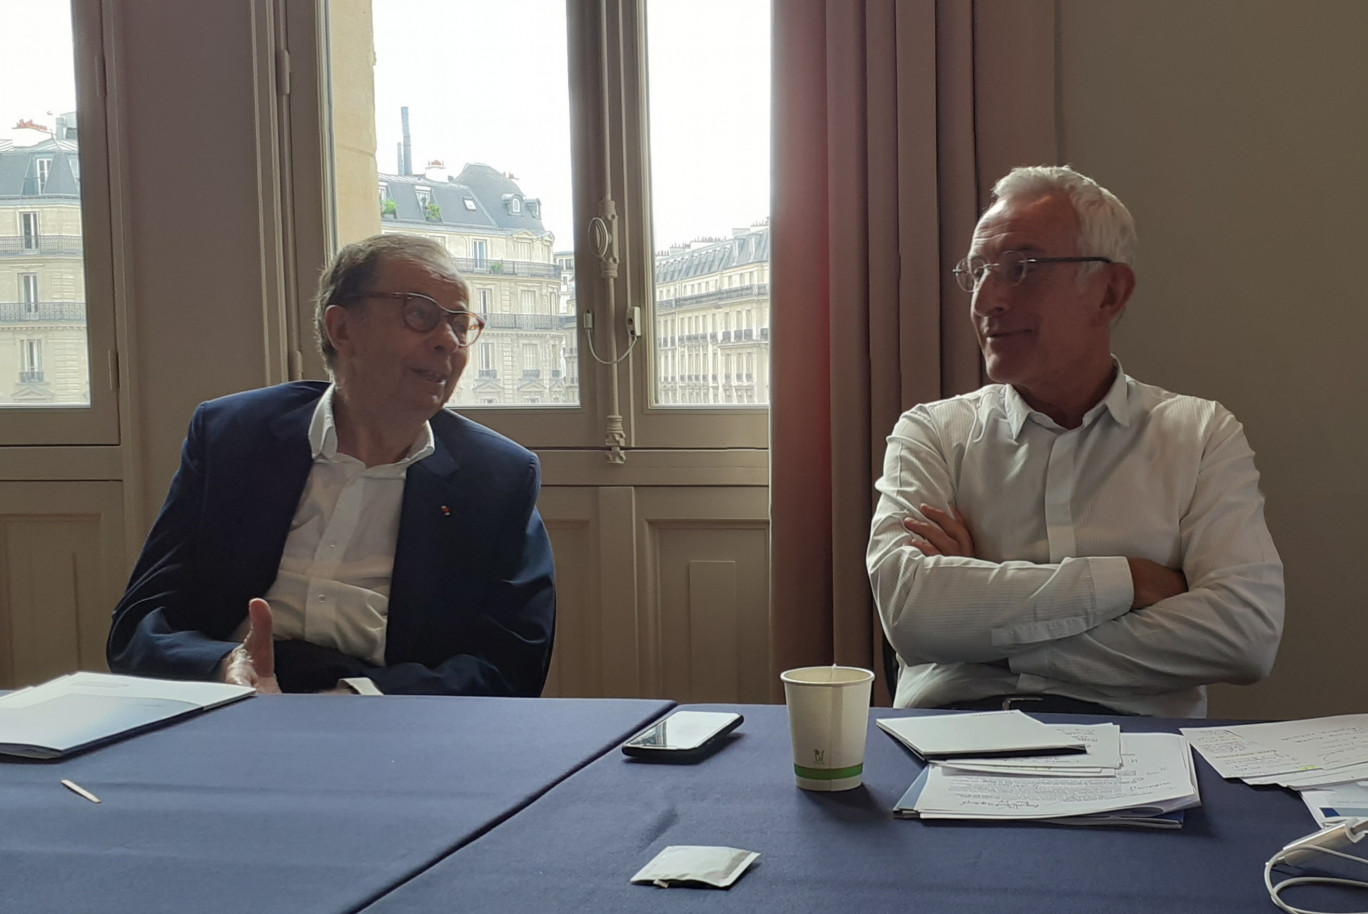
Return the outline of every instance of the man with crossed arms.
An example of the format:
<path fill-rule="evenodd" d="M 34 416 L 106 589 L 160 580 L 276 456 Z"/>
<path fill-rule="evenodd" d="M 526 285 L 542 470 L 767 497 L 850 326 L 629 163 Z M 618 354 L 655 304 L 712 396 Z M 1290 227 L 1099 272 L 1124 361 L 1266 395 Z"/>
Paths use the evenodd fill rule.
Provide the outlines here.
<path fill-rule="evenodd" d="M 976 225 L 968 255 L 955 269 L 957 281 L 972 295 L 971 316 L 993 383 L 969 394 L 917 406 L 901 415 L 889 439 L 867 556 L 868 571 L 886 635 L 900 658 L 895 706 L 1206 716 L 1208 682 L 1252 683 L 1269 674 L 1281 635 L 1284 611 L 1283 568 L 1267 528 L 1252 453 L 1239 422 L 1219 403 L 1167 392 L 1128 377 L 1111 354 L 1110 333 L 1134 290 L 1135 231 L 1131 215 L 1114 195 L 1065 166 L 1014 169 L 994 187 L 995 201 Z"/>

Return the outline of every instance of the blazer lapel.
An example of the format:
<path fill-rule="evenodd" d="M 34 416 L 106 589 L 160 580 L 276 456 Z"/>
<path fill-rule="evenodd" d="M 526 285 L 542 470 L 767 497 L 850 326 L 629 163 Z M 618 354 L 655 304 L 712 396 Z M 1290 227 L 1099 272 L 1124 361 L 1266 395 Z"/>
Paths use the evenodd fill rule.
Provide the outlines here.
<path fill-rule="evenodd" d="M 451 544 L 460 532 L 464 494 L 456 484 L 459 474 L 458 460 L 441 438 L 434 435 L 434 453 L 413 465 L 407 471 L 391 581 L 386 643 L 386 662 L 393 663 L 414 655 L 422 634 L 422 620 L 429 611 L 429 605 L 447 599 L 441 582 L 450 574 Z"/>
<path fill-rule="evenodd" d="M 254 529 L 249 531 L 255 540 L 244 538 L 238 544 L 248 555 L 262 557 L 258 576 L 263 582 L 261 596 L 275 579 L 293 518 L 312 466 L 312 450 L 308 441 L 308 429 L 317 400 L 313 399 L 306 404 L 273 417 L 261 441 L 259 466 L 242 468 L 255 481 L 253 502 L 258 508 L 252 512 Z"/>

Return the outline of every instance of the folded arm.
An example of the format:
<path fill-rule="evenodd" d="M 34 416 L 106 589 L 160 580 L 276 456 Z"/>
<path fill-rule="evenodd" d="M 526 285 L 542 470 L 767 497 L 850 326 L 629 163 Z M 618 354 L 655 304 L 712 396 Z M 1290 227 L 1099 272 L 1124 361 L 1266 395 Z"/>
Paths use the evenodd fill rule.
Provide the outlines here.
<path fill-rule="evenodd" d="M 1266 526 L 1253 456 L 1239 423 L 1227 413 L 1214 426 L 1206 446 L 1190 506 L 1179 523 L 1184 572 L 1190 585 L 1187 591 L 1069 637 L 1012 656 L 1012 671 L 1144 693 L 1172 691 L 1213 682 L 1250 683 L 1269 675 L 1283 628 L 1284 596 L 1282 565 Z"/>
<path fill-rule="evenodd" d="M 904 520 L 935 523 L 954 513 L 955 489 L 946 454 L 935 428 L 925 415 L 915 411 L 902 418 L 889 440 L 883 476 L 876 485 L 881 496 L 873 521 L 866 563 L 885 631 L 897 652 L 908 662 L 995 662 L 1045 643 L 1077 635 L 1129 611 L 1135 598 L 1128 561 L 1120 556 L 1069 558 L 1059 563 L 995 562 L 918 547 Z M 972 516 L 964 524 L 972 542 Z M 923 513 L 922 504 L 940 512 Z"/>

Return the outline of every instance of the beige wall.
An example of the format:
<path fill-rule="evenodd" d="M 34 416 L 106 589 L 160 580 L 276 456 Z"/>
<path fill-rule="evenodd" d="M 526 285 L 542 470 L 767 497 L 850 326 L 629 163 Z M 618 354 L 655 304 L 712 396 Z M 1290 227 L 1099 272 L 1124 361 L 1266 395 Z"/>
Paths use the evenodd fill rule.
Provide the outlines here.
<path fill-rule="evenodd" d="M 1256 687 L 1213 689 L 1212 715 L 1281 717 L 1368 710 L 1368 688 L 1362 677 L 1368 640 L 1368 598 L 1363 575 L 1368 546 L 1368 407 L 1368 307 L 1361 267 L 1368 251 L 1368 97 L 1368 4 L 1352 0 L 1060 0 L 1061 157 L 1115 191 L 1133 209 L 1140 237 L 1139 286 L 1114 347 L 1128 372 L 1153 384 L 1222 401 L 1244 424 L 1262 474 L 1269 524 L 1286 566 L 1287 629 L 1273 677 Z"/>

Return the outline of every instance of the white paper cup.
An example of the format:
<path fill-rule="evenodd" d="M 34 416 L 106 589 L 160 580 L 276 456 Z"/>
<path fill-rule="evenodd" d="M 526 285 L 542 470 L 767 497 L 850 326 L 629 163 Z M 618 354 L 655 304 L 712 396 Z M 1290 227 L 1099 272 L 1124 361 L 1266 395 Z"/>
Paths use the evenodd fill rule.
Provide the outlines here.
<path fill-rule="evenodd" d="M 797 668 L 782 673 L 790 724 L 795 778 L 798 788 L 817 791 L 842 791 L 861 785 L 873 672 L 861 668 L 834 666 Z"/>

